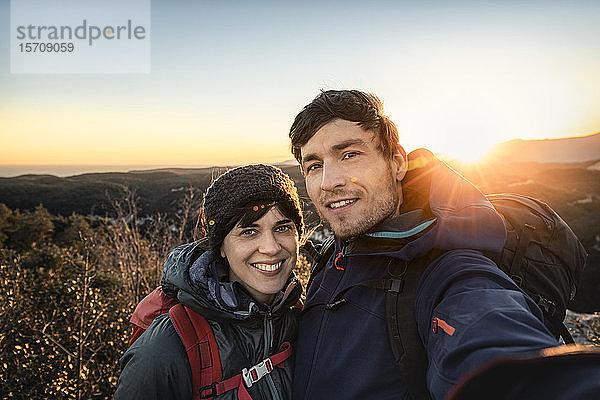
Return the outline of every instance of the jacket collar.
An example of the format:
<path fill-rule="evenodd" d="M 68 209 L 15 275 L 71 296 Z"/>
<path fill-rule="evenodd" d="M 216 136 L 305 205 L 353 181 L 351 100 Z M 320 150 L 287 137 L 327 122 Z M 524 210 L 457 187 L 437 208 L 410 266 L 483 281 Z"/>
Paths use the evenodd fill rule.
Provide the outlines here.
<path fill-rule="evenodd" d="M 411 152 L 408 156 L 408 171 L 402 183 L 403 202 L 399 216 L 381 223 L 365 234 L 347 241 L 336 240 L 336 248 L 338 252 L 345 250 L 348 255 L 375 254 L 394 256 L 404 260 L 411 260 L 416 257 L 425 255 L 432 249 L 450 250 L 463 248 L 484 251 L 501 251 L 506 239 L 506 232 L 503 220 L 483 194 L 470 182 L 424 148 Z"/>

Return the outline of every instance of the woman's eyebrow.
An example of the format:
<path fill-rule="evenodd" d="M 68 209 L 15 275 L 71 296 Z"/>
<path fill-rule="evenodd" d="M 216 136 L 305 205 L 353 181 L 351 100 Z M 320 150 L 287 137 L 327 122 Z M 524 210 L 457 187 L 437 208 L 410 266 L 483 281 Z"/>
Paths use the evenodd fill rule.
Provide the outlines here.
<path fill-rule="evenodd" d="M 249 224 L 244 226 L 238 225 L 239 230 L 240 229 L 251 228 L 256 228 L 260 225 L 255 222 Z M 289 223 L 293 222 L 292 221 L 291 219 L 283 219 L 278 221 L 277 222 L 276 220 L 275 225 L 281 225 Z"/>

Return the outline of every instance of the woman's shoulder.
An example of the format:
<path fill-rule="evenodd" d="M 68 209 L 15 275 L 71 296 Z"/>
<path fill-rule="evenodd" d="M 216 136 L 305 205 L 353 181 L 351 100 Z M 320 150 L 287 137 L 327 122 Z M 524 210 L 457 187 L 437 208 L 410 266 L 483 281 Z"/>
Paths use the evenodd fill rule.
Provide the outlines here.
<path fill-rule="evenodd" d="M 148 348 L 153 349 L 153 357 L 161 356 L 168 350 L 169 354 L 178 353 L 185 356 L 185 349 L 177 331 L 168 313 L 164 313 L 155 318 L 145 332 L 133 344 L 128 350 L 144 350 Z M 165 350 L 156 351 L 159 348 L 164 348 Z"/>
<path fill-rule="evenodd" d="M 170 399 L 191 398 L 191 371 L 184 346 L 167 312 L 157 317 L 148 328 L 131 346 L 125 353 L 120 360 L 122 372 L 120 377 L 115 399 L 140 399 L 144 398 L 153 399 Z"/>

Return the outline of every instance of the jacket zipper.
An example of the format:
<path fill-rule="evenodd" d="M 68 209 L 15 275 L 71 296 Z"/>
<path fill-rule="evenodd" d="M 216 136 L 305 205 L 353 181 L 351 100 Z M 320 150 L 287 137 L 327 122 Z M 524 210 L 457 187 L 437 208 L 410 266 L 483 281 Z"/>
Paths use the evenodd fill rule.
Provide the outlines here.
<path fill-rule="evenodd" d="M 311 387 L 311 383 L 313 376 L 314 370 L 315 356 L 314 353 L 312 358 L 308 377 L 306 381 L 307 391 L 306 389 L 304 399 L 310 399 L 310 393 L 308 389 Z M 317 335 L 317 339 L 315 345 L 315 349 L 318 349 L 321 345 L 323 340 L 322 333 L 324 324 L 327 317 L 327 313 L 323 313 L 320 323 Z M 341 271 L 345 271 L 345 266 L 338 268 L 337 263 L 342 257 L 346 256 L 346 251 L 347 247 L 346 243 L 342 242 L 342 247 L 340 252 L 336 256 L 333 263 L 333 267 Z M 340 278 L 337 283 L 335 288 L 334 293 L 336 293 L 343 278 Z M 335 296 L 335 294 L 331 297 L 327 301 L 331 302 Z M 326 272 L 326 267 L 321 271 L 324 275 Z"/>
<path fill-rule="evenodd" d="M 270 356 L 270 354 L 273 342 L 273 325 L 271 312 L 270 311 L 265 315 L 264 326 L 264 340 L 265 338 L 263 360 Z M 279 393 L 277 390 L 271 374 L 269 373 L 263 378 L 265 378 L 269 388 L 272 395 L 271 398 L 275 400 L 280 400 Z"/>

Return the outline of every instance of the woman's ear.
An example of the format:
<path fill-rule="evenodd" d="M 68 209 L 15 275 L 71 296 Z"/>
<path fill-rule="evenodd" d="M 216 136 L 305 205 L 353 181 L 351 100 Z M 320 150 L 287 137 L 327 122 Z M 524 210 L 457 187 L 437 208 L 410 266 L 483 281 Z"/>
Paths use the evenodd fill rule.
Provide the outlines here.
<path fill-rule="evenodd" d="M 408 164 L 405 150 L 403 148 L 400 144 L 396 144 L 396 151 L 393 157 L 394 165 L 395 166 L 396 180 L 399 182 L 403 180 L 406 174 Z"/>

